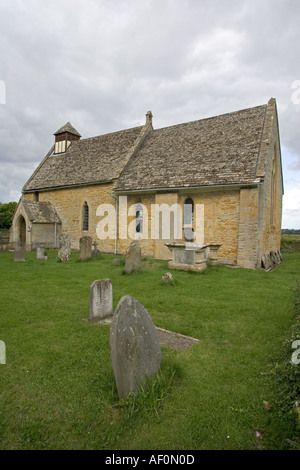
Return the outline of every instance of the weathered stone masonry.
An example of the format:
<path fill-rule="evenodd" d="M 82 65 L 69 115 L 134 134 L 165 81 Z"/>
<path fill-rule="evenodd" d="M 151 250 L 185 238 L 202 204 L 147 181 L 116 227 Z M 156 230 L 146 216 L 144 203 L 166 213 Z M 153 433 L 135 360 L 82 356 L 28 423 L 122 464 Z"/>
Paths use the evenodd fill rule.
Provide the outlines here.
<path fill-rule="evenodd" d="M 100 251 L 125 253 L 133 238 L 142 237 L 135 230 L 135 205 L 142 204 L 144 208 L 142 228 L 148 228 L 148 236 L 141 240 L 142 255 L 151 255 L 163 259 L 170 259 L 170 252 L 164 244 L 173 241 L 172 228 L 169 239 L 151 239 L 151 232 L 154 222 L 151 218 L 151 205 L 156 204 L 179 204 L 183 209 L 186 200 L 192 200 L 194 206 L 203 204 L 204 224 L 204 243 L 220 243 L 219 258 L 225 263 L 250 268 L 257 268 L 280 249 L 283 184 L 280 145 L 276 101 L 272 97 L 267 104 L 223 115 L 155 130 L 152 125 L 152 112 L 147 112 L 144 126 L 82 140 L 79 133 L 68 123 L 56 132 L 54 144 L 23 188 L 23 194 L 15 214 L 11 231 L 11 243 L 17 244 L 22 240 L 28 249 L 44 246 L 55 246 L 58 236 L 63 233 L 70 233 L 72 249 L 78 249 L 80 237 L 87 235 L 97 242 Z M 111 204 L 117 211 L 114 228 L 118 236 L 103 240 L 98 240 L 97 225 L 101 219 L 97 214 L 97 207 L 103 204 Z M 131 213 L 125 215 L 130 232 L 126 238 L 119 225 L 120 196 L 126 196 L 128 208 L 132 206 Z M 196 212 L 193 217 L 193 230 L 197 230 Z M 184 241 L 182 229 L 182 237 L 177 240 Z M 280 259 L 275 254 L 272 259 Z"/>

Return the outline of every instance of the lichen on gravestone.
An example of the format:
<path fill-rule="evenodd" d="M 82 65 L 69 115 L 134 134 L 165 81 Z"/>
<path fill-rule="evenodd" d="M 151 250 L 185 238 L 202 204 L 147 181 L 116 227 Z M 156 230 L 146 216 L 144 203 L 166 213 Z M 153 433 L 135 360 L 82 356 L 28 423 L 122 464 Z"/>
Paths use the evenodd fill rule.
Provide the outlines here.
<path fill-rule="evenodd" d="M 119 396 L 120 399 L 126 398 L 130 393 L 137 394 L 141 386 L 145 386 L 147 382 L 148 378 L 155 376 L 159 370 L 162 359 L 162 355 L 157 333 L 155 327 L 149 314 L 143 305 L 133 297 L 128 295 L 121 298 L 113 316 L 110 334 L 110 348 L 112 365 Z"/>
<path fill-rule="evenodd" d="M 63 234 L 59 236 L 58 243 L 58 257 L 62 262 L 66 262 L 70 261 L 71 257 L 71 246 L 70 235 L 68 234 Z"/>
<path fill-rule="evenodd" d="M 126 252 L 125 261 L 125 270 L 126 274 L 129 274 L 133 272 L 139 271 L 141 268 L 141 247 L 139 242 L 137 241 L 133 241 L 130 245 Z"/>

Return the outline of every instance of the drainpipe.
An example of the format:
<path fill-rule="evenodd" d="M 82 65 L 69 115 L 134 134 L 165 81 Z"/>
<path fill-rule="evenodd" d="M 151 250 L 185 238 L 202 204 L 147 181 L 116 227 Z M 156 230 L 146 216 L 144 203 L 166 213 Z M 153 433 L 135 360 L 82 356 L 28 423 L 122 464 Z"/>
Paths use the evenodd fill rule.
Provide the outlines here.
<path fill-rule="evenodd" d="M 115 235 L 115 248 L 114 253 L 116 256 L 117 252 L 117 241 L 118 225 L 118 198 L 115 197 L 112 190 L 112 192 L 109 194 L 115 199 L 116 205 L 116 221 L 115 226 L 116 224 Z"/>
<path fill-rule="evenodd" d="M 54 248 L 58 247 L 57 246 L 57 240 L 56 242 L 57 234 L 57 224 L 58 223 L 54 222 Z"/>

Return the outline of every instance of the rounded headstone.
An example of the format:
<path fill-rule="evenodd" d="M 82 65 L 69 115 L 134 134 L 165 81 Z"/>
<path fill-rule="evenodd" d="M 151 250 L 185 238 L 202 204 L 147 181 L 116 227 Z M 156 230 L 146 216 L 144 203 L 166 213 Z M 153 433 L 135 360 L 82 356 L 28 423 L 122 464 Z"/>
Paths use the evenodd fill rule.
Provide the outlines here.
<path fill-rule="evenodd" d="M 146 384 L 148 378 L 153 376 L 158 372 L 162 358 L 161 350 L 156 330 L 151 318 L 149 314 L 142 304 L 129 295 L 122 297 L 116 308 L 112 321 L 110 335 L 110 347 L 112 364 L 119 396 L 120 399 L 124 398 L 131 393 L 138 393 L 140 387 Z"/>
<path fill-rule="evenodd" d="M 141 269 L 141 247 L 139 242 L 137 241 L 133 241 L 128 248 L 126 252 L 125 261 L 125 270 L 126 274 L 129 274 L 135 271 L 137 271 Z"/>

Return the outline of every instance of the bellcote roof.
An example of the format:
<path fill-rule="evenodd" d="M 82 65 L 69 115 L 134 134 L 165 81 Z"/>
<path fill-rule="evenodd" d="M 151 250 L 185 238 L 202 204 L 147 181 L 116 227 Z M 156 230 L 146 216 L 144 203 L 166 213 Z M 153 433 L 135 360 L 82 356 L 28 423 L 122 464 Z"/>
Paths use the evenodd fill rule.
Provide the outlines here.
<path fill-rule="evenodd" d="M 67 122 L 66 124 L 57 130 L 54 134 L 55 135 L 61 134 L 65 132 L 70 132 L 68 133 L 73 134 L 77 136 L 81 137 L 80 133 L 72 126 L 70 122 Z"/>

